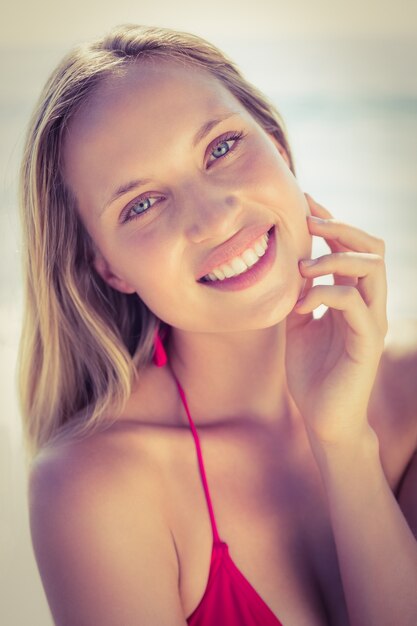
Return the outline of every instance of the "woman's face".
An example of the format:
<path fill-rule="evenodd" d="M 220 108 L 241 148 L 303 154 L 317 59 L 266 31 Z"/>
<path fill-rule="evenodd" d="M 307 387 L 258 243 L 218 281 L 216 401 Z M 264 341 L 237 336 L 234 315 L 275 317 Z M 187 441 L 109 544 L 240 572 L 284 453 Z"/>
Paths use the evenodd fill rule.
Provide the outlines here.
<path fill-rule="evenodd" d="M 311 242 L 306 223 L 307 201 L 288 165 L 284 151 L 275 139 L 264 131 L 241 104 L 219 81 L 203 70 L 168 60 L 140 61 L 130 66 L 122 76 L 112 77 L 103 83 L 70 123 L 64 143 L 64 177 L 77 199 L 81 218 L 98 248 L 94 267 L 112 287 L 126 293 L 136 293 L 160 319 L 175 327 L 185 330 L 209 332 L 265 328 L 282 320 L 292 309 L 301 291 L 303 280 L 298 270 L 298 259 L 310 256 Z M 247 243 L 253 233 L 267 232 L 274 225 L 275 257 L 267 272 L 257 281 L 242 289 L 220 289 L 199 280 L 212 260 L 213 251 L 224 250 L 229 240 Z M 211 120 L 207 134 L 197 136 L 198 131 Z"/>

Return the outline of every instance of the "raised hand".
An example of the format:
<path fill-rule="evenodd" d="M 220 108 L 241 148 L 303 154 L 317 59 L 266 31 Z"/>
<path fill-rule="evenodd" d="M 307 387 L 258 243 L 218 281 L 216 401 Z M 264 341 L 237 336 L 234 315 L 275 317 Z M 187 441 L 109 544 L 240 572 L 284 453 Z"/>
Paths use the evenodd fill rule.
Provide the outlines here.
<path fill-rule="evenodd" d="M 386 301 L 387 292 L 383 241 L 357 228 L 334 219 L 330 212 L 306 194 L 311 213 L 307 218 L 310 234 L 324 238 L 332 252 L 312 261 L 308 259 L 299 263 L 300 274 L 307 279 L 307 287 L 290 316 L 300 315 L 304 323 L 288 323 L 287 330 L 286 366 L 289 389 L 305 421 L 307 431 L 324 443 L 337 443 L 360 436 L 369 428 L 367 420 L 367 408 L 387 332 Z M 312 285 L 312 278 L 333 273 L 334 285 Z M 320 319 L 314 319 L 311 312 L 321 304 L 327 305 L 328 309 Z"/>

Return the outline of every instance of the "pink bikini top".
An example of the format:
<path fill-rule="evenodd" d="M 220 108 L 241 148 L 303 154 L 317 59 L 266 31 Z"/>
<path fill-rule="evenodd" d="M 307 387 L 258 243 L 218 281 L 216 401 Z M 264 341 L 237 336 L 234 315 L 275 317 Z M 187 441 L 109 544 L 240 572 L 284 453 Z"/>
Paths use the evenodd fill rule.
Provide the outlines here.
<path fill-rule="evenodd" d="M 188 626 L 283 626 L 276 616 L 236 566 L 230 556 L 227 543 L 221 540 L 218 532 L 209 491 L 198 434 L 190 414 L 184 392 L 174 373 L 172 372 L 178 388 L 184 407 L 186 411 L 195 443 L 200 473 L 208 508 L 213 534 L 213 541 L 210 566 L 207 584 L 204 594 L 196 608 L 187 619 Z M 160 367 L 168 361 L 159 335 L 156 339 L 156 351 L 154 362 Z"/>

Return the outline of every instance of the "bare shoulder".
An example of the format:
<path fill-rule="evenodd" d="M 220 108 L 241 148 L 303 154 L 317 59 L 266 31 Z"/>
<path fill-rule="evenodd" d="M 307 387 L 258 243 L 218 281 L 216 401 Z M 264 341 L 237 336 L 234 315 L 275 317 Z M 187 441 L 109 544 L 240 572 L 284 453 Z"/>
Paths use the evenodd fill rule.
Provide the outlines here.
<path fill-rule="evenodd" d="M 391 322 L 386 340 L 369 406 L 369 419 L 379 438 L 381 459 L 387 477 L 393 489 L 397 493 L 417 447 L 417 320 L 400 320 Z"/>
<path fill-rule="evenodd" d="M 399 320 L 390 323 L 387 335 L 385 348 L 381 362 L 380 375 L 385 394 L 385 400 L 391 408 L 394 418 L 398 420 L 401 416 L 408 423 L 411 429 L 415 428 L 416 442 L 417 443 L 417 326 L 417 320 Z"/>
<path fill-rule="evenodd" d="M 370 421 L 378 436 L 380 443 L 380 455 L 385 474 L 411 530 L 417 538 L 417 320 L 399 320 L 390 323 L 382 356 L 369 406 Z"/>
<path fill-rule="evenodd" d="M 32 465 L 29 480 L 29 510 L 33 547 L 47 598 L 56 626 L 99 624 L 106 626 L 122 623 L 127 626 L 140 623 L 146 625 L 161 623 L 174 626 L 185 625 L 178 589 L 178 562 L 175 545 L 164 511 L 163 494 L 158 483 L 158 472 L 146 445 L 123 446 L 120 438 L 92 438 L 88 440 L 62 445 L 39 455 Z"/>
<path fill-rule="evenodd" d="M 394 362 L 398 365 L 403 368 L 402 373 L 410 366 L 415 369 L 417 361 L 417 319 L 406 319 L 404 320 L 397 320 L 390 323 L 386 339 L 385 354 Z M 415 370 L 409 374 L 408 379 L 411 380 Z"/>

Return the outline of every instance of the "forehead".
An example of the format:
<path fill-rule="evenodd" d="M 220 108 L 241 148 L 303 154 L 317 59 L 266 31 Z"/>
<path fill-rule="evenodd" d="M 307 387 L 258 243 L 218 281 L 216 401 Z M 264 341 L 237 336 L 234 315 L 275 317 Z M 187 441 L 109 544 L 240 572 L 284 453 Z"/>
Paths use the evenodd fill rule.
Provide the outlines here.
<path fill-rule="evenodd" d="M 177 60 L 153 58 L 132 63 L 118 74 L 106 78 L 96 89 L 69 123 L 63 145 L 64 173 L 67 182 L 79 200 L 94 201 L 91 195 L 93 186 L 104 197 L 120 176 L 122 170 L 128 177 L 133 164 L 153 169 L 162 167 L 165 156 L 170 158 L 170 165 L 185 154 L 184 147 L 190 145 L 190 139 L 203 122 L 228 112 L 237 112 L 250 117 L 246 109 L 220 81 L 204 69 Z M 179 151 L 174 155 L 174 147 Z"/>
<path fill-rule="evenodd" d="M 231 110 L 247 111 L 221 81 L 204 69 L 189 63 L 163 58 L 152 58 L 135 62 L 122 70 L 121 74 L 108 77 L 100 84 L 76 114 L 70 124 L 71 132 L 67 139 L 90 136 L 98 130 L 104 131 L 111 118 L 112 125 L 117 121 L 132 114 L 135 118 L 135 125 L 142 125 L 144 131 L 150 124 L 154 130 L 161 129 L 172 124 L 173 119 L 178 119 L 178 124 L 193 112 L 198 119 L 205 115 L 209 116 L 215 112 Z"/>

